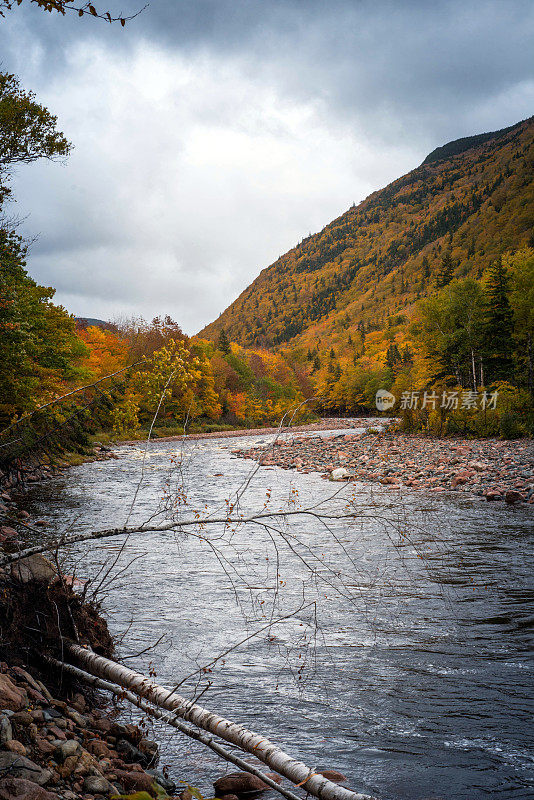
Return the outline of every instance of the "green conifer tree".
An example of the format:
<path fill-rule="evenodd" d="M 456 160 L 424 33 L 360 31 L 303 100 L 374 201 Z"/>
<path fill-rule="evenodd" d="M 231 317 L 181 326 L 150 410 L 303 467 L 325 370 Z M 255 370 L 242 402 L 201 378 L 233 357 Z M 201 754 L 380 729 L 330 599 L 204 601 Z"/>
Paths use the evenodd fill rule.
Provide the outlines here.
<path fill-rule="evenodd" d="M 422 260 L 422 286 L 426 285 L 430 277 L 430 268 L 428 259 L 425 254 Z"/>
<path fill-rule="evenodd" d="M 442 288 L 448 285 L 452 280 L 454 276 L 454 267 L 451 250 L 447 249 L 443 255 L 441 267 L 436 280 L 437 288 Z"/>
<path fill-rule="evenodd" d="M 219 335 L 217 342 L 218 349 L 225 355 L 228 355 L 231 351 L 230 342 L 224 328 L 222 328 Z"/>
<path fill-rule="evenodd" d="M 500 257 L 488 270 L 485 286 L 485 300 L 486 310 L 485 319 L 486 377 L 488 381 L 503 380 L 511 380 L 513 368 L 513 341 L 512 337 L 513 329 L 513 315 L 509 300 L 510 284 L 510 276 Z"/>

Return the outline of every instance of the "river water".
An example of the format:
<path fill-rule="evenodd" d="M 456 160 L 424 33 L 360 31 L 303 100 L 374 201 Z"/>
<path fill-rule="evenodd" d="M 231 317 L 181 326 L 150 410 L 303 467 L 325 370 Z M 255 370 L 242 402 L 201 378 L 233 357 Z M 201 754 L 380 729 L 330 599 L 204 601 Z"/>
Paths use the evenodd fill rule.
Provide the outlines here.
<path fill-rule="evenodd" d="M 25 506 L 56 531 L 104 528 L 152 518 L 155 525 L 194 513 L 219 515 L 238 487 L 248 480 L 238 513 L 315 506 L 335 514 L 350 510 L 351 520 L 330 520 L 327 527 L 315 518 L 296 516 L 264 526 L 248 524 L 233 530 L 219 524 L 183 533 L 147 533 L 131 537 L 121 554 L 118 540 L 108 539 L 69 552 L 68 570 L 97 584 L 112 632 L 120 639 L 118 654 L 137 670 L 155 669 L 158 682 L 171 686 L 185 679 L 180 691 L 192 698 L 207 688 L 199 703 L 266 736 L 314 768 L 334 768 L 346 774 L 349 787 L 390 800 L 437 798 L 475 800 L 489 796 L 517 800 L 534 797 L 534 760 L 532 723 L 534 591 L 532 572 L 532 507 L 515 509 L 461 497 L 355 484 L 333 484 L 316 475 L 263 467 L 235 457 L 231 451 L 267 437 L 152 443 L 145 456 L 143 446 L 123 446 L 116 451 L 119 459 L 82 465 L 31 489 Z M 225 772 L 225 764 L 204 748 L 159 726 L 154 734 L 162 743 L 162 760 L 176 776 L 209 793 L 212 779 Z M 200 674 L 198 670 L 237 644 L 227 655 Z M 163 636 L 156 651 L 136 655 Z"/>

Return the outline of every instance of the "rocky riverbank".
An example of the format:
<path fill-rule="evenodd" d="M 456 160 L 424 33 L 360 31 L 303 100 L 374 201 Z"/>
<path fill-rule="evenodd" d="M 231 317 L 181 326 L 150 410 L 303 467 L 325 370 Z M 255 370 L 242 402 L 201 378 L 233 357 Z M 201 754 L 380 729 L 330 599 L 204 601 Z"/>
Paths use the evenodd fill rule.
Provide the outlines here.
<path fill-rule="evenodd" d="M 30 533 L 34 536 L 38 529 L 46 528 L 47 523 L 43 520 L 30 520 L 30 516 L 25 510 L 19 509 L 18 501 L 23 495 L 29 486 L 52 477 L 58 473 L 74 465 L 86 462 L 116 459 L 117 457 L 110 447 L 96 442 L 87 453 L 70 453 L 56 458 L 53 463 L 31 460 L 23 462 L 18 459 L 0 469 L 0 547 L 19 547 L 25 538 L 25 533 Z"/>
<path fill-rule="evenodd" d="M 302 472 L 320 472 L 326 479 L 371 482 L 390 487 L 403 487 L 434 492 L 454 491 L 472 495 L 487 501 L 503 501 L 509 504 L 522 503 L 534 504 L 534 442 L 530 440 L 505 441 L 494 440 L 435 439 L 414 435 L 404 435 L 392 432 L 373 432 L 374 428 L 369 428 L 363 433 L 338 434 L 332 437 L 293 437 L 288 440 L 279 440 L 272 445 L 234 450 L 235 455 L 260 461 L 264 466 L 277 466 Z"/>
<path fill-rule="evenodd" d="M 113 642 L 98 607 L 85 601 L 75 592 L 66 576 L 59 575 L 55 567 L 41 555 L 35 555 L 0 570 L 0 800 L 51 800 L 56 797 L 71 800 L 128 796 L 136 792 L 146 792 L 136 800 L 175 793 L 176 785 L 157 769 L 159 747 L 136 726 L 116 723 L 118 709 L 106 703 L 103 696 L 76 683 L 47 664 L 44 656 L 49 652 L 61 658 L 62 636 L 77 635 L 92 648 L 109 656 L 113 650 Z"/>
<path fill-rule="evenodd" d="M 57 797 L 66 800 L 105 798 L 144 792 L 136 798 L 163 796 L 175 791 L 176 785 L 157 769 L 158 745 L 145 737 L 136 725 L 116 723 L 107 711 L 92 707 L 84 695 L 74 690 L 66 699 L 55 699 L 43 682 L 21 667 L 0 662 L 0 799 L 15 798 L 22 800 L 52 800 Z"/>

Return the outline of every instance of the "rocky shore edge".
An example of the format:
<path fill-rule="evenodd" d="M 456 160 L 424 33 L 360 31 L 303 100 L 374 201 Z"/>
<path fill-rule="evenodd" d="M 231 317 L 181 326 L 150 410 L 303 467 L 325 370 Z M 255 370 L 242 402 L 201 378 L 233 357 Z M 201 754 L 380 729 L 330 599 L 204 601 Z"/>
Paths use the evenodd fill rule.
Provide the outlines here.
<path fill-rule="evenodd" d="M 46 653 L 61 657 L 61 638 L 73 632 L 95 650 L 108 656 L 112 655 L 114 644 L 98 605 L 87 601 L 75 591 L 67 576 L 59 574 L 56 567 L 42 555 L 36 554 L 0 569 L 0 800 L 53 800 L 97 800 L 118 797 L 141 800 L 158 797 L 174 797 L 177 786 L 164 772 L 157 769 L 160 748 L 135 725 L 117 723 L 119 707 L 110 703 L 103 694 L 76 682 L 47 663 Z"/>
<path fill-rule="evenodd" d="M 156 797 L 162 800 L 202 800 L 202 795 L 184 780 L 174 781 L 166 768 L 158 769 L 159 747 L 138 725 L 116 721 L 123 707 L 91 687 L 72 678 L 47 660 L 47 652 L 61 659 L 61 639 L 71 626 L 91 648 L 110 658 L 114 645 L 99 607 L 84 600 L 73 590 L 67 576 L 60 576 L 52 564 L 42 555 L 33 555 L 0 570 L 0 787 L 0 800 L 151 800 Z M 230 772 L 215 780 L 213 786 L 220 800 L 250 800 L 270 788 L 260 778 L 247 772 Z M 275 782 L 282 783 L 281 777 L 274 773 L 265 773 Z M 347 780 L 340 773 L 330 772 L 339 781 Z"/>
<path fill-rule="evenodd" d="M 157 768 L 158 744 L 144 736 L 138 727 L 130 724 L 122 725 L 113 720 L 106 711 L 93 707 L 80 691 L 75 691 L 66 699 L 55 698 L 44 683 L 21 666 L 12 666 L 0 661 L 0 800 L 53 800 L 59 798 L 63 800 L 96 800 L 100 798 L 125 797 L 137 800 L 173 796 L 177 785 Z"/>
<path fill-rule="evenodd" d="M 369 427 L 363 433 L 349 432 L 331 437 L 308 436 L 279 440 L 272 444 L 232 450 L 237 457 L 256 460 L 264 466 L 275 466 L 304 473 L 317 472 L 332 480 L 378 483 L 383 487 L 393 489 L 402 487 L 430 492 L 457 492 L 487 501 L 502 501 L 509 505 L 522 504 L 534 505 L 534 441 L 524 439 L 509 441 L 494 439 L 479 440 L 461 439 L 438 439 L 417 435 L 410 435 Z"/>
<path fill-rule="evenodd" d="M 0 547 L 11 549 L 19 547 L 21 543 L 20 536 L 31 527 L 35 536 L 36 529 L 47 527 L 47 522 L 43 520 L 30 520 L 30 514 L 26 511 L 19 508 L 19 501 L 27 489 L 32 485 L 52 477 L 76 464 L 87 462 L 109 460 L 118 458 L 111 448 L 98 442 L 92 446 L 91 451 L 81 454 L 67 454 L 56 458 L 53 463 L 28 460 L 24 462 L 19 459 L 7 466 L 0 467 Z"/>

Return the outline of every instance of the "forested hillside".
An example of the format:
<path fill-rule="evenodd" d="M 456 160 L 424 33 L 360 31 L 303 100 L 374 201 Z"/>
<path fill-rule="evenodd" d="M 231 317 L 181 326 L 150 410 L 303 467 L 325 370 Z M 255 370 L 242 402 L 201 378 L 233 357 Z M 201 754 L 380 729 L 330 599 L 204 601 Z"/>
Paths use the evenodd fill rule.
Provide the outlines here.
<path fill-rule="evenodd" d="M 316 349 L 319 353 L 333 346 L 338 353 L 352 353 L 359 334 L 387 329 L 389 320 L 401 314 L 411 318 L 417 299 L 433 294 L 444 281 L 469 276 L 480 278 L 493 261 L 505 253 L 534 243 L 534 117 L 502 131 L 459 140 L 433 152 L 421 166 L 351 208 L 318 233 L 307 238 L 265 270 L 218 319 L 204 329 L 199 335 L 214 339 L 223 327 L 230 339 L 244 346 L 277 346 L 290 344 L 291 348 Z"/>
<path fill-rule="evenodd" d="M 412 399 L 405 415 L 408 425 L 479 434 L 521 435 L 534 431 L 534 192 L 534 122 L 532 118 L 506 130 L 460 140 L 435 150 L 419 168 L 366 199 L 263 271 L 243 295 L 197 337 L 189 340 L 170 316 L 157 317 L 149 323 L 139 318 L 117 324 L 90 318 L 77 320 L 53 301 L 54 289 L 37 285 L 26 269 L 27 244 L 3 216 L 0 220 L 0 427 L 20 451 L 53 446 L 82 446 L 90 432 L 106 430 L 121 436 L 143 435 L 158 408 L 158 427 L 166 431 L 193 425 L 202 428 L 273 424 L 296 410 L 299 421 L 316 410 L 349 413 L 376 412 L 375 399 L 377 389 Z M 0 205 L 11 193 L 10 180 L 15 164 L 65 157 L 72 146 L 56 128 L 56 118 L 19 85 L 17 77 L 0 72 Z M 420 391 L 440 399 L 450 392 L 501 396 L 499 408 L 462 405 L 418 406 L 412 397 Z"/>

